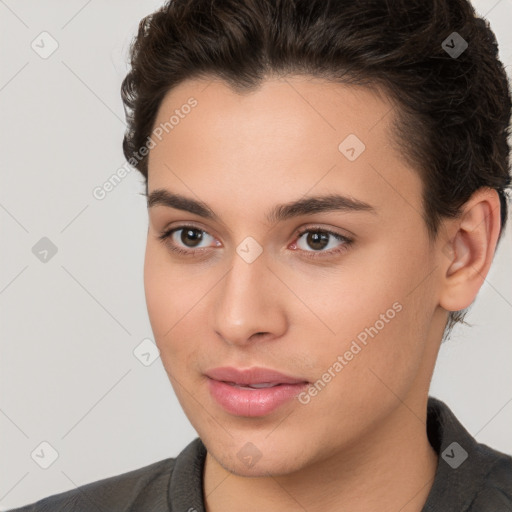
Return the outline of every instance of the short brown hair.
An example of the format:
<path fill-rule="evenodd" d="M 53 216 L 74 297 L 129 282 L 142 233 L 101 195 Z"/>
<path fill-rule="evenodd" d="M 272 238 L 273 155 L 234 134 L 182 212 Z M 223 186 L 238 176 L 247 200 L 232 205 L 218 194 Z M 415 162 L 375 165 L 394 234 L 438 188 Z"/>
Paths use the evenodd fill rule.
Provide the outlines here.
<path fill-rule="evenodd" d="M 488 186 L 499 193 L 501 208 L 501 238 L 507 218 L 507 190 L 511 183 L 508 142 L 511 108 L 509 83 L 503 66 L 499 59 L 496 39 L 486 20 L 478 17 L 470 3 L 465 0 L 169 0 L 158 10 L 142 19 L 131 47 L 131 69 L 123 81 L 121 89 L 128 125 L 123 144 L 124 156 L 129 159 L 144 146 L 152 131 L 159 107 L 166 93 L 188 78 L 220 77 L 236 91 L 251 91 L 267 77 L 300 74 L 323 78 L 335 82 L 367 86 L 380 86 L 399 107 L 395 128 L 396 140 L 404 156 L 419 172 L 423 183 L 422 214 L 432 240 L 437 234 L 442 217 L 456 217 L 464 204 L 477 189 Z M 447 39 L 450 47 L 455 45 L 453 37 L 469 46 L 459 55 L 450 54 L 442 45 Z M 134 165 L 145 176 L 147 193 L 148 160 L 146 155 Z M 464 319 L 464 311 L 450 313 L 447 330 Z"/>

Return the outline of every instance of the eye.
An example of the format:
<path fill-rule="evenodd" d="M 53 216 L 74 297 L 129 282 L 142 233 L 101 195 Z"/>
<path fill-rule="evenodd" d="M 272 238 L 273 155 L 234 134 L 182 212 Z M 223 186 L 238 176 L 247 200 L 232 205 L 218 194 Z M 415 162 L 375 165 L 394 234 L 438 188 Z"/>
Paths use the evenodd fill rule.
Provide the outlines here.
<path fill-rule="evenodd" d="M 290 247 L 294 250 L 298 248 L 305 256 L 310 258 L 327 257 L 336 255 L 346 251 L 353 241 L 347 237 L 339 233 L 317 227 L 309 227 L 298 232 L 296 241 Z M 193 225 L 183 225 L 165 231 L 157 237 L 166 245 L 169 250 L 180 255 L 191 256 L 201 253 L 212 247 L 212 240 L 214 243 L 213 247 L 218 247 L 222 245 L 211 235 L 205 231 Z M 313 249 L 308 251 L 308 246 Z M 307 234 L 308 236 L 301 240 Z"/>
<path fill-rule="evenodd" d="M 313 228 L 302 229 L 297 235 L 297 241 L 292 245 L 292 249 L 298 247 L 308 257 L 320 257 L 331 256 L 346 251 L 353 241 L 345 236 L 335 232 L 317 227 Z M 308 250 L 308 247 L 312 248 L 314 250 Z M 308 235 L 303 239 L 301 238 L 305 235 Z"/>
<path fill-rule="evenodd" d="M 215 241 L 214 237 L 210 235 L 205 231 L 194 226 L 179 226 L 179 227 L 168 230 L 164 232 L 158 237 L 170 250 L 179 254 L 189 255 L 193 255 L 197 252 L 202 252 L 202 249 L 208 248 L 211 244 L 211 240 Z M 205 242 L 210 242 L 205 245 L 200 245 Z M 216 246 L 220 245 L 220 243 L 216 242 Z"/>

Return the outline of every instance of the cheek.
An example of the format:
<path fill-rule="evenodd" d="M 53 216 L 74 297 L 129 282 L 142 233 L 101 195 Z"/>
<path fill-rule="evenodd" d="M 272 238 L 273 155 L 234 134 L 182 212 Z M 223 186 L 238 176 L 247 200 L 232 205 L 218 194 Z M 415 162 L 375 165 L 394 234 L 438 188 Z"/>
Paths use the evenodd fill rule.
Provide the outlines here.
<path fill-rule="evenodd" d="M 144 267 L 144 285 L 147 309 L 149 318 L 156 344 L 160 351 L 160 355 L 165 368 L 169 372 L 174 365 L 176 370 L 189 367 L 189 363 L 193 360 L 193 355 L 198 353 L 198 345 L 204 337 L 199 331 L 201 324 L 198 320 L 198 315 L 202 315 L 206 306 L 205 291 L 208 285 L 206 274 L 204 279 L 199 276 L 193 277 L 180 266 L 172 263 L 167 252 L 154 241 L 148 240 L 146 248 Z"/>
<path fill-rule="evenodd" d="M 319 354 L 315 387 L 318 391 L 317 395 L 311 399 L 311 412 L 315 411 L 317 417 L 330 417 L 334 419 L 327 428 L 330 436 L 339 431 L 356 432 L 382 418 L 402 400 L 406 400 L 416 387 L 416 379 L 422 372 L 424 346 L 418 338 L 417 330 L 409 328 L 417 316 L 414 308 L 409 302 L 391 303 L 385 301 L 381 304 L 366 305 L 365 314 L 360 316 L 356 321 L 346 316 L 347 322 L 351 322 L 347 334 L 339 335 L 335 343 L 331 344 Z M 416 322 L 415 329 L 422 329 Z M 380 318 L 381 313 L 388 322 Z"/>
<path fill-rule="evenodd" d="M 324 280 L 317 282 L 318 288 L 302 288 L 304 301 L 321 307 L 314 309 L 330 328 L 331 333 L 326 331 L 326 343 L 318 354 L 322 367 L 318 368 L 319 376 L 330 369 L 340 377 L 332 388 L 332 393 L 343 394 L 350 402 L 350 397 L 366 395 L 372 404 L 394 393 L 403 396 L 416 377 L 423 362 L 423 356 L 428 339 L 429 325 L 435 304 L 430 281 L 425 279 L 429 265 L 426 256 L 419 251 L 417 257 L 405 257 L 389 248 L 374 255 L 373 261 L 360 262 L 351 269 L 347 269 L 337 278 L 326 276 Z M 341 365 L 333 366 L 339 360 L 338 355 L 342 358 Z"/>
<path fill-rule="evenodd" d="M 189 301 L 188 294 L 191 288 L 186 286 L 175 265 L 172 265 L 168 258 L 168 254 L 154 241 L 148 240 L 146 250 L 144 264 L 144 285 L 146 302 L 150 323 L 155 337 L 155 341 L 161 353 L 163 361 L 164 355 L 168 350 L 177 328 L 180 324 L 180 319 L 186 315 L 186 306 Z"/>
<path fill-rule="evenodd" d="M 147 307 L 152 326 L 156 329 L 155 336 L 163 336 L 187 311 L 187 307 L 196 295 L 199 300 L 200 293 L 194 290 L 194 283 L 180 265 L 173 264 L 167 251 L 158 241 L 148 239 L 145 255 L 144 266 L 144 285 Z"/>
<path fill-rule="evenodd" d="M 147 309 L 154 335 L 158 338 L 164 333 L 165 325 L 170 319 L 165 306 L 171 297 L 167 292 L 169 290 L 167 273 L 164 270 L 159 252 L 152 241 L 148 240 L 146 247 L 144 266 L 144 286 Z"/>

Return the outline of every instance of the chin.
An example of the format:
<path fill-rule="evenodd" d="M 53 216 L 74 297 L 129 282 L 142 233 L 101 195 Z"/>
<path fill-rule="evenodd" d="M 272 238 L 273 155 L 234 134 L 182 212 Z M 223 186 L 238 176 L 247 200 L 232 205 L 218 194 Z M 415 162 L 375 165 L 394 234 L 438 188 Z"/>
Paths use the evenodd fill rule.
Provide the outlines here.
<path fill-rule="evenodd" d="M 297 459 L 296 454 L 296 449 L 290 446 L 288 451 L 282 445 L 280 450 L 276 450 L 269 446 L 263 446 L 260 452 L 249 440 L 241 448 L 232 446 L 228 448 L 222 447 L 215 451 L 208 450 L 209 454 L 227 471 L 237 476 L 246 477 L 265 477 L 272 476 L 276 477 L 290 474 L 301 469 L 303 461 Z"/>

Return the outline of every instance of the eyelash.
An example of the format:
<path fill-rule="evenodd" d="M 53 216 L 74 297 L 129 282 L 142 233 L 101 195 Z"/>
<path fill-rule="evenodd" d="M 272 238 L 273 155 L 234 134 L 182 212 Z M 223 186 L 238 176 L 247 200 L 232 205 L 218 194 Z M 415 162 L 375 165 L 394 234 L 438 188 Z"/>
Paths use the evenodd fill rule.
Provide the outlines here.
<path fill-rule="evenodd" d="M 309 227 L 297 232 L 296 235 L 297 240 L 305 234 L 309 232 L 327 234 L 340 241 L 345 243 L 336 249 L 332 249 L 328 251 L 307 251 L 299 249 L 306 257 L 314 259 L 325 257 L 330 257 L 345 252 L 353 242 L 353 240 L 341 234 L 319 227 Z M 170 242 L 170 239 L 173 233 L 185 229 L 190 229 L 209 234 L 205 231 L 193 225 L 182 225 L 165 231 L 157 237 L 166 245 L 166 247 L 170 250 L 175 253 L 186 256 L 194 256 L 198 253 L 204 252 L 206 248 L 198 249 L 184 250 Z"/>

